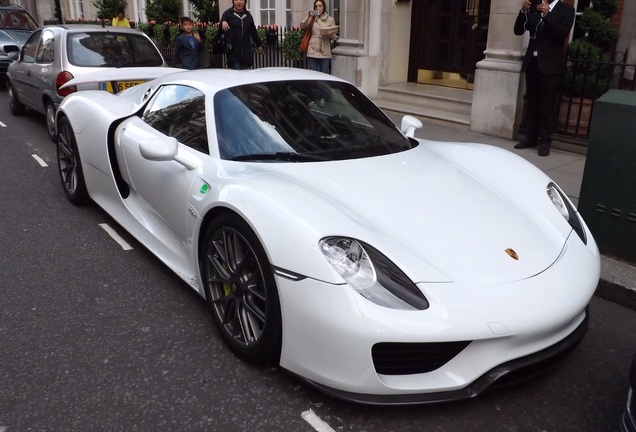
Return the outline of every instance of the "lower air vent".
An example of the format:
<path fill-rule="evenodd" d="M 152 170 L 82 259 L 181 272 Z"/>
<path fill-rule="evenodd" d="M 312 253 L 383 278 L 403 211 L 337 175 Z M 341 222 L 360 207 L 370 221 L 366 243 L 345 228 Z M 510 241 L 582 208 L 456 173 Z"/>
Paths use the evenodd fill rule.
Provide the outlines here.
<path fill-rule="evenodd" d="M 372 356 L 376 372 L 379 374 L 390 375 L 406 375 L 430 372 L 439 368 L 452 359 L 471 343 L 471 341 L 459 341 L 457 342 L 429 343 L 379 343 L 373 346 L 372 351 Z"/>

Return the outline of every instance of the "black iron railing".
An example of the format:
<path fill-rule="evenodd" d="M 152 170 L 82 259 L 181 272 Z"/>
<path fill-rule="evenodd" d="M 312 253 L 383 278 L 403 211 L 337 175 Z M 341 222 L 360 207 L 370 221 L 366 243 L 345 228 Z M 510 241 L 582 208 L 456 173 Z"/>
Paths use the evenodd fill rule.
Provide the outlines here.
<path fill-rule="evenodd" d="M 594 58 L 586 52 L 570 52 L 567 61 L 567 70 L 558 102 L 555 135 L 567 138 L 586 141 L 589 137 L 589 129 L 594 109 L 595 101 L 606 92 L 611 89 L 636 90 L 636 64 L 627 64 L 627 51 L 625 52 L 616 52 L 611 59 Z M 524 109 L 524 119 L 519 128 L 520 133 L 525 134 L 526 130 L 525 111 Z"/>

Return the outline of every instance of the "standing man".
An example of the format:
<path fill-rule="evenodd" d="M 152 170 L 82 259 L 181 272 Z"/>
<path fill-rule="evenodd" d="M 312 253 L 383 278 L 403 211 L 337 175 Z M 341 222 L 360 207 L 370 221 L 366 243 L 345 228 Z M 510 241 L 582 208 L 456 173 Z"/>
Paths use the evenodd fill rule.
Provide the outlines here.
<path fill-rule="evenodd" d="M 183 16 L 180 21 L 182 32 L 176 39 L 176 45 L 171 65 L 174 66 L 179 62 L 183 68 L 191 70 L 196 69 L 199 65 L 200 52 L 203 48 L 202 40 L 198 32 L 199 31 L 193 31 L 193 21 L 188 17 Z"/>
<path fill-rule="evenodd" d="M 225 11 L 222 15 L 221 20 L 221 27 L 222 31 L 226 32 L 231 43 L 231 47 L 227 54 L 227 61 L 229 68 L 239 70 L 246 69 L 253 64 L 250 37 L 258 48 L 259 55 L 263 53 L 263 48 L 254 23 L 253 17 L 246 8 L 246 0 L 233 0 L 233 6 Z"/>
<path fill-rule="evenodd" d="M 513 148 L 518 149 L 538 146 L 538 156 L 549 156 L 552 137 L 555 128 L 557 99 L 561 82 L 565 71 L 565 54 L 566 42 L 574 22 L 575 9 L 561 0 L 523 0 L 521 10 L 514 24 L 514 33 L 519 36 L 529 31 L 530 41 L 522 65 L 522 72 L 525 72 L 526 88 L 526 108 L 527 128 L 526 137 Z"/>

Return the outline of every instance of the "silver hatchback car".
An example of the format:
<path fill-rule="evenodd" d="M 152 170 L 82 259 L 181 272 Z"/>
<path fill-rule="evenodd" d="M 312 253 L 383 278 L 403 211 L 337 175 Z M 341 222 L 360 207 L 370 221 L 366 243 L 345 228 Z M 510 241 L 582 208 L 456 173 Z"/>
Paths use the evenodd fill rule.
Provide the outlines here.
<path fill-rule="evenodd" d="M 126 28 L 94 25 L 53 25 L 42 27 L 34 32 L 19 52 L 10 53 L 9 58 L 14 60 L 9 66 L 7 74 L 9 107 L 12 114 L 22 116 L 27 108 L 45 114 L 50 139 L 55 140 L 55 113 L 64 96 L 79 90 L 100 89 L 115 93 L 144 81 L 114 83 L 110 82 L 97 83 L 78 87 L 74 86 L 62 89 L 59 88 L 72 79 L 88 73 L 109 68 L 144 67 L 162 67 L 166 65 L 160 52 L 150 38 L 141 31 Z"/>

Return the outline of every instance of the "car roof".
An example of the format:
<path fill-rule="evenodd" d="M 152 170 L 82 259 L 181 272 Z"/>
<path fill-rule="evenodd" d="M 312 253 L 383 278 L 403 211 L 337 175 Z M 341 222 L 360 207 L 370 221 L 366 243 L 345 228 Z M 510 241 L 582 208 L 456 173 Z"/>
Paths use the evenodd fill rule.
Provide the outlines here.
<path fill-rule="evenodd" d="M 113 32 L 122 33 L 145 34 L 139 30 L 130 28 L 122 27 L 105 26 L 93 24 L 49 24 L 41 27 L 41 29 L 57 29 L 68 32 Z"/>

